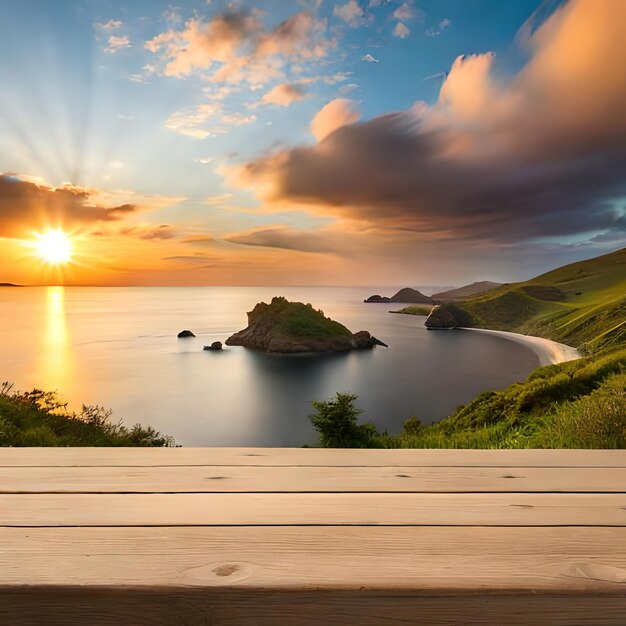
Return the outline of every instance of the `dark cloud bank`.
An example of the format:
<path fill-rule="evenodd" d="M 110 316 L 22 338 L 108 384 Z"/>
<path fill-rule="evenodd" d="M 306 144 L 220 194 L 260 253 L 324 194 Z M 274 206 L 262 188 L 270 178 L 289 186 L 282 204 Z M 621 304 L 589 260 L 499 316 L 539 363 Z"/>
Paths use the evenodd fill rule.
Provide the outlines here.
<path fill-rule="evenodd" d="M 561 7 L 532 35 L 530 58 L 519 74 L 506 80 L 496 77 L 493 54 L 458 57 L 442 87 L 438 102 L 432 107 L 419 104 L 407 111 L 382 116 L 367 122 L 343 126 L 315 145 L 269 154 L 245 165 L 233 176 L 238 184 L 253 187 L 267 203 L 304 203 L 335 215 L 366 220 L 378 227 L 413 231 L 429 238 L 518 242 L 549 237 L 604 236 L 623 243 L 626 230 L 625 208 L 626 182 L 626 38 L 622 33 L 626 18 L 626 3 L 607 0 L 576 0 Z M 263 239 L 257 232 L 250 243 L 261 246 Z M 281 231 L 281 246 L 287 234 Z"/>

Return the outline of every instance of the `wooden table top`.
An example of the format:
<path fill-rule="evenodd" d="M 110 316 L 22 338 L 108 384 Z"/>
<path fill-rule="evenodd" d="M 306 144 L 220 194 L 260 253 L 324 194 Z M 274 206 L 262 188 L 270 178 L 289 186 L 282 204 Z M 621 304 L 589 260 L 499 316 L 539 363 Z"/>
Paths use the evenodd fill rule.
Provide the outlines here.
<path fill-rule="evenodd" d="M 420 624 L 429 625 L 626 624 L 626 451 L 516 450 L 364 450 L 191 448 L 157 449 L 119 448 L 0 449 L 0 624 L 179 625 L 331 625 Z"/>

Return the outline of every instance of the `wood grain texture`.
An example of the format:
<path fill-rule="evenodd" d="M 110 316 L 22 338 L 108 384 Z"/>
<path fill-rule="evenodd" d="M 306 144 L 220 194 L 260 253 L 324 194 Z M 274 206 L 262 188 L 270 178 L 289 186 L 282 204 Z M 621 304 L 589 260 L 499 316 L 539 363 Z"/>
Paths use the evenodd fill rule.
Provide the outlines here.
<path fill-rule="evenodd" d="M 319 626 L 364 626 L 420 624 L 426 626 L 581 626 L 625 626 L 626 607 L 626 451 L 522 450 L 518 451 L 414 450 L 227 449 L 67 449 L 0 449 L 0 624 L 14 626 Z"/>
<path fill-rule="evenodd" d="M 158 526 L 181 525 L 361 525 L 544 526 L 591 525 L 626 526 L 626 494 L 583 494 L 443 493 L 431 494 L 397 493 L 366 494 L 352 493 L 295 493 L 291 494 L 259 493 L 230 494 L 218 493 L 192 494 L 0 494 L 0 526 Z"/>
<path fill-rule="evenodd" d="M 626 594 L 626 528 L 591 528 L 377 527 L 200 527 L 158 528 L 56 528 L 0 529 L 0 586 L 84 586 L 109 588 L 172 587 L 275 589 L 413 590 L 418 593 L 570 593 L 577 592 L 613 594 Z"/>
<path fill-rule="evenodd" d="M 623 626 L 626 613 L 626 596 L 580 595 L 529 595 L 495 596 L 480 594 L 465 596 L 423 596 L 415 594 L 360 592 L 271 592 L 240 590 L 144 590 L 87 589 L 79 587 L 66 589 L 0 589 L 0 623 L 17 626 L 328 626 L 504 626 Z"/>
<path fill-rule="evenodd" d="M 429 467 L 449 466 L 502 467 L 626 467 L 626 450 L 424 450 L 414 449 L 392 450 L 273 448 L 29 448 L 0 448 L 0 466 L 91 466 L 216 465 L 289 466 L 406 466 Z"/>
<path fill-rule="evenodd" d="M 451 467 L 413 467 L 409 466 L 387 467 L 345 467 L 338 471 L 336 467 L 308 466 L 287 467 L 275 466 L 253 467 L 249 466 L 133 467 L 83 467 L 79 470 L 71 467 L 0 467 L 0 493 L 175 493 L 198 492 L 212 493 L 247 492 L 444 492 L 626 492 L 626 468 L 565 468 Z"/>

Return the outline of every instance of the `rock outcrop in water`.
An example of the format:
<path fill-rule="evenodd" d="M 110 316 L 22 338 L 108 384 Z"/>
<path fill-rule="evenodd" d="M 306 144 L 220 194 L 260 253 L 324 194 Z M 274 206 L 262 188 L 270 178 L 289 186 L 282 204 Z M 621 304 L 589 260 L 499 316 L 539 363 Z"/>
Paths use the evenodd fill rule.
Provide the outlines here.
<path fill-rule="evenodd" d="M 213 342 L 209 345 L 205 345 L 202 350 L 209 351 L 221 351 L 223 348 L 222 344 L 220 341 L 217 341 Z"/>
<path fill-rule="evenodd" d="M 459 323 L 451 311 L 441 306 L 435 306 L 430 313 L 425 322 L 426 328 L 431 330 L 436 329 L 453 329 L 459 327 Z"/>
<path fill-rule="evenodd" d="M 248 315 L 248 327 L 226 339 L 226 344 L 232 346 L 241 346 L 273 353 L 334 352 L 343 352 L 353 350 L 370 349 L 377 345 L 387 346 L 366 331 L 360 331 L 354 334 L 343 325 L 326 317 L 323 312 L 315 309 L 309 304 L 290 302 L 282 297 L 274 297 L 270 304 L 258 303 Z"/>
<path fill-rule="evenodd" d="M 430 304 L 434 303 L 433 299 L 412 288 L 403 288 L 391 297 L 382 296 L 378 294 L 373 295 L 363 301 L 367 303 L 388 303 L 392 302 L 399 303 L 422 304 Z"/>
<path fill-rule="evenodd" d="M 182 330 L 182 331 L 178 333 L 177 337 L 180 338 L 190 338 L 195 337 L 195 335 L 192 331 L 188 330 Z"/>
<path fill-rule="evenodd" d="M 391 298 L 383 296 L 378 295 L 380 294 L 376 294 L 371 296 L 364 300 L 365 303 L 387 303 L 391 302 Z"/>

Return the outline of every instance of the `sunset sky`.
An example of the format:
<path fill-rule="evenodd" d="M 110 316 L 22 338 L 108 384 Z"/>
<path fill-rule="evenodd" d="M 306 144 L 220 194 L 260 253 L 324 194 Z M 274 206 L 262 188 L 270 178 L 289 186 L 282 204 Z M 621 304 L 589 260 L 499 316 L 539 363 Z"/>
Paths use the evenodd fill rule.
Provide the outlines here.
<path fill-rule="evenodd" d="M 0 31 L 0 281 L 30 284 L 155 285 L 450 285 L 486 279 L 512 281 L 626 245 L 626 2 L 621 0 L 278 0 L 253 2 L 126 0 L 23 0 L 4 3 Z"/>

